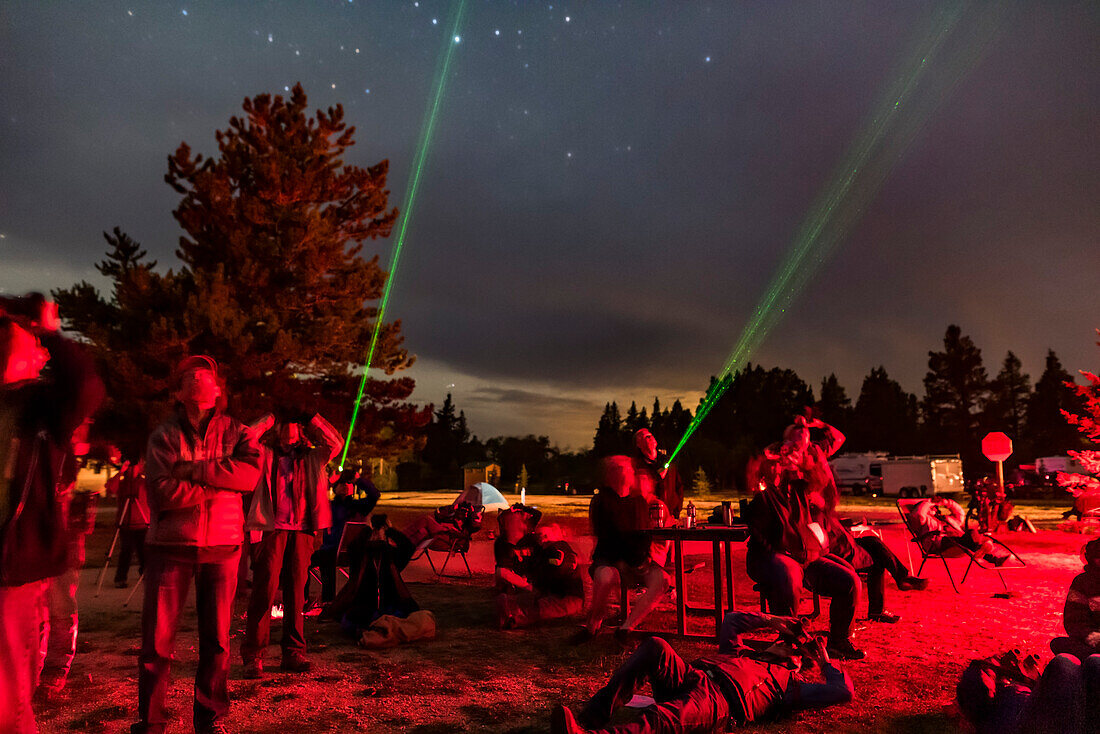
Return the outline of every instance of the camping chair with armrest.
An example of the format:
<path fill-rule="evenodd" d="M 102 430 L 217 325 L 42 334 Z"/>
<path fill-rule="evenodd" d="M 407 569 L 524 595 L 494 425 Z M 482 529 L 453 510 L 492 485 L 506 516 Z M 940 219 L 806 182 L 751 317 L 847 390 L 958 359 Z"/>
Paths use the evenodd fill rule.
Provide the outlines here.
<path fill-rule="evenodd" d="M 437 578 L 446 576 L 445 571 L 448 564 L 454 555 L 458 555 L 466 567 L 468 576 L 472 578 L 472 572 L 467 559 L 467 554 L 470 548 L 471 534 L 458 530 L 448 530 L 433 535 L 423 540 L 416 548 L 409 562 L 425 557 L 428 561 Z M 441 565 L 438 569 L 431 552 L 447 553 Z"/>
<path fill-rule="evenodd" d="M 926 562 L 930 559 L 938 559 L 942 562 L 955 593 L 961 593 L 959 586 L 965 583 L 971 570 L 976 567 L 996 573 L 1006 593 L 1009 589 L 1002 572 L 1025 567 L 1025 562 L 1012 549 L 989 533 L 980 533 L 984 538 L 994 546 L 998 546 L 1008 553 L 1010 558 L 1015 560 L 1015 564 L 999 566 L 988 561 L 978 553 L 962 545 L 957 539 L 940 530 L 923 531 L 915 523 L 912 512 L 918 503 L 929 500 L 918 498 L 896 500 L 897 508 L 905 527 L 910 535 L 911 542 L 916 545 L 922 556 L 922 562 L 915 575 L 920 576 Z M 949 564 L 948 558 L 968 558 L 967 566 L 960 581 L 956 583 Z M 938 550 L 925 549 L 935 541 Z"/>

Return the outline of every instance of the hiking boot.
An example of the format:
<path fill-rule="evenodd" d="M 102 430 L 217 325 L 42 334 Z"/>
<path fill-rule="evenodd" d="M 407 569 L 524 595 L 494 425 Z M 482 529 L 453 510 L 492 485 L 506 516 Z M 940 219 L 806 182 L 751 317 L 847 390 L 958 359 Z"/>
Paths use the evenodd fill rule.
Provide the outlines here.
<path fill-rule="evenodd" d="M 305 673 L 309 672 L 311 668 L 311 664 L 307 658 L 301 653 L 291 653 L 283 656 L 281 664 L 281 668 L 284 672 L 301 673 Z"/>
<path fill-rule="evenodd" d="M 262 659 L 257 658 L 246 662 L 245 661 L 243 668 L 243 678 L 251 680 L 259 679 L 263 677 L 263 663 Z"/>
<path fill-rule="evenodd" d="M 587 730 L 580 726 L 570 709 L 568 707 L 559 704 L 552 709 L 550 727 L 551 734 L 585 734 Z"/>
<path fill-rule="evenodd" d="M 929 584 L 929 579 L 914 576 L 910 576 L 906 579 L 897 583 L 898 589 L 902 591 L 910 591 L 914 590 L 918 591 L 925 590 Z"/>
<path fill-rule="evenodd" d="M 222 721 L 215 721 L 208 724 L 200 726 L 196 726 L 196 734 L 229 734 L 230 730 Z"/>
<path fill-rule="evenodd" d="M 891 624 L 897 623 L 901 620 L 901 616 L 884 610 L 869 615 L 868 619 L 875 622 Z"/>
<path fill-rule="evenodd" d="M 854 647 L 850 640 L 846 639 L 838 643 L 834 642 L 830 642 L 826 648 L 830 658 L 849 661 L 856 660 L 861 660 L 866 657 L 866 653 Z"/>

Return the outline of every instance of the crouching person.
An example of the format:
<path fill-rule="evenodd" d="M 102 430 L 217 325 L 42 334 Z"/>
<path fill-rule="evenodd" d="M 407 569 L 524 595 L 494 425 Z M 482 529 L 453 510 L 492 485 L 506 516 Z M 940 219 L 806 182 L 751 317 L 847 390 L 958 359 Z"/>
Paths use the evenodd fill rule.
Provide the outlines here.
<path fill-rule="evenodd" d="M 499 624 L 502 629 L 519 628 L 579 614 L 583 606 L 583 581 L 576 552 L 563 538 L 560 526 L 550 525 L 527 533 L 523 516 L 531 517 L 532 510 L 514 508 L 501 516 L 501 534 L 495 545 L 497 590 L 496 603 Z"/>
<path fill-rule="evenodd" d="M 1071 582 L 1064 607 L 1063 618 L 1067 636 L 1053 639 L 1049 645 L 1054 654 L 1068 654 L 1083 660 L 1092 655 L 1100 653 L 1100 538 L 1088 542 L 1082 549 L 1081 556 L 1085 565 L 1084 571 Z"/>
<path fill-rule="evenodd" d="M 797 619 L 762 614 L 733 612 L 725 617 L 719 652 L 687 664 L 664 639 L 649 636 L 576 715 L 563 705 L 552 712 L 551 727 L 552 734 L 577 734 L 583 732 L 692 732 L 699 733 L 722 732 L 732 727 L 751 724 L 787 712 L 846 703 L 853 698 L 852 680 L 830 660 L 823 639 L 808 637 Z M 655 703 L 643 710 L 641 720 L 618 726 L 608 726 L 615 708 L 626 704 L 647 679 L 650 683 Z M 764 650 L 742 644 L 741 635 L 761 628 L 778 632 L 778 639 Z M 810 682 L 805 674 L 812 663 L 817 665 L 825 682 Z"/>

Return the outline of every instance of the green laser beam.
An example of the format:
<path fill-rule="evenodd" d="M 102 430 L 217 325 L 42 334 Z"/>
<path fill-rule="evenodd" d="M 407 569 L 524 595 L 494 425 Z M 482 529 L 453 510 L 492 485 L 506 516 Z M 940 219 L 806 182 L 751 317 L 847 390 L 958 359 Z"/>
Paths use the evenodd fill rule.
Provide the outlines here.
<path fill-rule="evenodd" d="M 949 6 L 933 19 L 931 31 L 923 34 L 915 56 L 878 104 L 869 124 L 852 142 L 840 164 L 804 219 L 785 258 L 760 299 L 714 383 L 701 401 L 694 417 L 665 464 L 670 464 L 732 383 L 734 372 L 758 347 L 822 264 L 855 223 L 933 111 L 977 58 L 974 53 L 940 86 L 938 94 L 926 94 L 923 99 L 914 98 L 921 81 L 931 70 L 930 59 L 941 52 L 966 10 L 966 2 Z M 902 109 L 910 113 L 899 120 Z"/>
<path fill-rule="evenodd" d="M 436 80 L 434 92 L 422 132 L 419 148 L 415 158 L 405 198 L 405 208 L 400 219 L 397 238 L 393 247 L 387 280 L 376 317 L 376 321 L 369 347 L 339 466 L 342 471 L 346 460 L 362 403 L 369 372 L 373 359 L 396 274 L 410 219 L 413 212 L 428 151 L 433 136 L 454 50 L 459 43 L 461 23 L 467 0 L 459 0 L 454 15 L 451 32 L 447 39 L 440 71 Z"/>

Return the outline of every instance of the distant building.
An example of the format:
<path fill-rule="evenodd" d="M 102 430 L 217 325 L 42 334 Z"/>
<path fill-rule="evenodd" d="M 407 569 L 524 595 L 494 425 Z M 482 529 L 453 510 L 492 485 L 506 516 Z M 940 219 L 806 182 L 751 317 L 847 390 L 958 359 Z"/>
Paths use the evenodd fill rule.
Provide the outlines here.
<path fill-rule="evenodd" d="M 471 462 L 463 465 L 463 487 L 468 487 L 473 484 L 480 482 L 484 482 L 496 487 L 499 483 L 501 467 L 497 464 L 492 462 Z"/>

